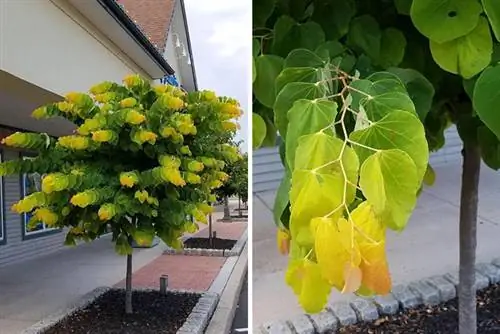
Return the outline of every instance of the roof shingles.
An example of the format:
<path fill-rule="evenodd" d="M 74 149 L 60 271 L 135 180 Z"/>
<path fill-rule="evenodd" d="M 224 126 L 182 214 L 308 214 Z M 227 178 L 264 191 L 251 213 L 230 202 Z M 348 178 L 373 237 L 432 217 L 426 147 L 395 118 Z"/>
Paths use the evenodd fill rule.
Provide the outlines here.
<path fill-rule="evenodd" d="M 165 50 L 167 37 L 170 24 L 175 5 L 175 0 L 116 0 L 124 9 L 127 14 L 138 26 L 156 47 L 162 52 Z"/>

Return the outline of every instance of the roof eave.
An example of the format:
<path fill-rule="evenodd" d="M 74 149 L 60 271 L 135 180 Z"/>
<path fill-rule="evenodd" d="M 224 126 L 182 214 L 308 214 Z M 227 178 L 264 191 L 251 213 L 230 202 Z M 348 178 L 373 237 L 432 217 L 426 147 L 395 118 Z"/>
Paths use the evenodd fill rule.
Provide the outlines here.
<path fill-rule="evenodd" d="M 182 12 L 183 19 L 186 36 L 188 50 L 190 59 L 193 78 L 193 81 L 195 90 L 198 90 L 198 86 L 195 68 L 193 55 L 190 36 L 189 31 L 186 12 L 185 7 L 184 0 L 179 0 Z"/>

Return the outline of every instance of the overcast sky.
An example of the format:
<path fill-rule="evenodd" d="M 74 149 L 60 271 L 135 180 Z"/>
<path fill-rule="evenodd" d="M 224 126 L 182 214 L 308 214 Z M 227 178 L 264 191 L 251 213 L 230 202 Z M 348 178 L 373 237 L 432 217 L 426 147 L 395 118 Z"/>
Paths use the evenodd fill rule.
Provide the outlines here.
<path fill-rule="evenodd" d="M 251 0 L 185 0 L 186 11 L 199 89 L 208 89 L 213 90 L 219 95 L 234 97 L 239 101 L 245 113 L 239 121 L 241 126 L 240 132 L 237 136 L 237 140 L 241 139 L 245 141 L 243 150 L 248 151 L 249 136 L 248 119 L 250 108 L 249 101 L 251 66 Z"/>

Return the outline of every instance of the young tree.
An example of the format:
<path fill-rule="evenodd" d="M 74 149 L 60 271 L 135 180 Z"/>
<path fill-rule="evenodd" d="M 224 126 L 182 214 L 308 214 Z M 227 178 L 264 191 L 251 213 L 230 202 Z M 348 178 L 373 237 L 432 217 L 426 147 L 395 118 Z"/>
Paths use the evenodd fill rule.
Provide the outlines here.
<path fill-rule="evenodd" d="M 244 154 L 241 159 L 228 164 L 225 166 L 224 171 L 229 176 L 227 181 L 220 187 L 216 191 L 218 198 L 224 201 L 224 219 L 230 220 L 231 218 L 229 207 L 229 197 L 236 195 L 240 197 L 244 194 L 247 196 L 248 188 L 248 158 L 247 154 Z"/>
<path fill-rule="evenodd" d="M 475 261 L 478 181 L 481 157 L 490 168 L 500 168 L 500 118 L 495 108 L 500 102 L 500 42 L 500 5 L 493 0 L 449 1 L 419 0 L 280 0 L 276 1 L 254 1 L 253 138 L 255 148 L 273 143 L 277 130 L 282 138 L 280 152 L 286 173 L 277 194 L 274 211 L 280 245 L 284 251 L 290 246 L 290 263 L 286 277 L 306 311 L 319 311 L 325 303 L 331 286 L 345 292 L 355 291 L 361 295 L 386 293 L 392 288 L 384 252 L 385 229 L 402 230 L 415 206 L 423 182 L 432 183 L 434 176 L 428 161 L 429 151 L 436 151 L 444 145 L 444 129 L 455 123 L 463 143 L 463 168 L 460 219 L 459 325 L 461 333 L 476 333 L 475 290 Z"/>
<path fill-rule="evenodd" d="M 171 247 L 183 247 L 179 238 L 184 232 L 195 232 L 198 226 L 186 218 L 189 214 L 199 221 L 206 221 L 205 215 L 212 210 L 208 203 L 214 200 L 214 190 L 222 185 L 228 176 L 222 171 L 226 163 L 239 159 L 236 148 L 227 142 L 221 142 L 222 134 L 235 131 L 237 125 L 230 121 L 242 114 L 236 100 L 219 97 L 209 91 L 188 93 L 172 86 L 160 85 L 153 87 L 136 74 L 124 78 L 124 86 L 107 81 L 90 88 L 90 95 L 70 92 L 63 101 L 38 108 L 33 113 L 34 118 L 64 117 L 76 125 L 74 134 L 57 138 L 41 133 L 16 133 L 4 139 L 2 143 L 8 146 L 38 152 L 37 158 L 29 160 L 12 160 L 0 164 L 0 175 L 37 172 L 46 175 L 42 181 L 41 192 L 32 193 L 13 206 L 14 212 L 31 214 L 30 224 L 44 223 L 52 227 L 67 228 L 66 244 L 74 246 L 77 239 L 91 241 L 106 233 L 109 224 L 116 252 L 127 257 L 126 284 L 126 313 L 132 313 L 132 240 L 141 245 L 151 245 L 155 234 Z"/>

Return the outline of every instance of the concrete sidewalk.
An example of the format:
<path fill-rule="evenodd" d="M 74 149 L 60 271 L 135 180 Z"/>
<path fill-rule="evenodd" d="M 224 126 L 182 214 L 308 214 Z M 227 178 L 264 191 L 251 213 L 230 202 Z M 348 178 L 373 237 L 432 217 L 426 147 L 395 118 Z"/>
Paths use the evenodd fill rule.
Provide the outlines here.
<path fill-rule="evenodd" d="M 387 250 L 390 267 L 394 284 L 404 283 L 437 274 L 443 274 L 458 268 L 458 224 L 461 171 L 460 163 L 453 163 L 435 168 L 437 177 L 435 186 L 426 188 L 421 196 L 417 207 L 406 229 L 400 234 L 388 233 Z M 276 249 L 275 234 L 276 229 L 273 222 L 272 213 L 267 209 L 273 207 L 274 193 L 265 193 L 254 196 L 253 211 L 253 319 L 254 326 L 269 321 L 290 318 L 303 312 L 291 290 L 284 282 L 284 269 L 286 268 L 287 258 L 279 255 Z M 500 235 L 500 175 L 483 165 L 481 172 L 479 202 L 477 262 L 489 261 L 500 255 L 499 239 Z M 333 293 L 330 298 L 331 303 L 341 299 L 347 299 L 353 296 Z"/>

